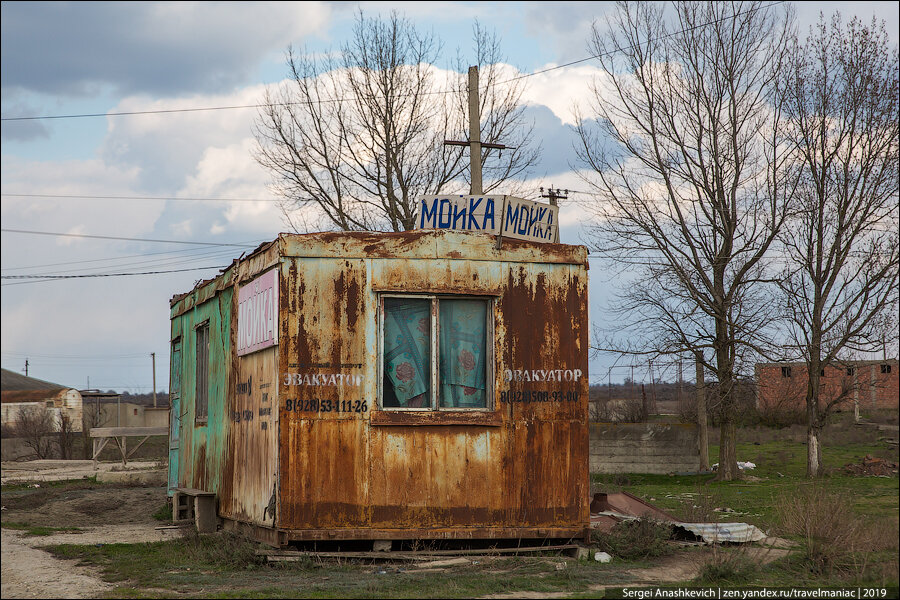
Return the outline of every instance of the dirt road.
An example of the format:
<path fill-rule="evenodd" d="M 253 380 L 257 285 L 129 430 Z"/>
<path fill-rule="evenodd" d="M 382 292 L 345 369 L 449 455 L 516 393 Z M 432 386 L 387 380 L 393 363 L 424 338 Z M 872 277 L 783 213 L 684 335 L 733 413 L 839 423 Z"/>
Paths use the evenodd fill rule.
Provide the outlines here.
<path fill-rule="evenodd" d="M 166 504 L 165 487 L 129 487 L 95 483 L 85 480 L 58 486 L 46 483 L 30 483 L 19 489 L 4 491 L 2 498 L 2 598 L 74 598 L 93 597 L 111 588 L 88 569 L 76 566 L 76 561 L 58 560 L 39 547 L 59 544 L 101 544 L 163 541 L 182 534 L 180 530 L 157 530 L 163 523 L 152 516 Z M 28 527 L 38 525 L 52 529 L 49 535 L 28 535 Z"/>

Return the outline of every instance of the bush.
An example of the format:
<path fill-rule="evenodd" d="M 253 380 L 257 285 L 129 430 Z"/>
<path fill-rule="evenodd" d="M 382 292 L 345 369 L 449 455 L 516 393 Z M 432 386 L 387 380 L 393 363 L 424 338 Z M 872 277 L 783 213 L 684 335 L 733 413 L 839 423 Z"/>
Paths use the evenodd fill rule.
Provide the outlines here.
<path fill-rule="evenodd" d="M 649 518 L 641 518 L 617 523 L 609 532 L 594 531 L 592 535 L 593 541 L 601 550 L 624 560 L 636 560 L 660 556 L 670 553 L 671 548 L 667 542 L 671 535 L 671 525 Z"/>
<path fill-rule="evenodd" d="M 778 503 L 778 519 L 783 530 L 789 535 L 799 537 L 803 546 L 803 568 L 814 575 L 843 576 L 857 576 L 864 573 L 871 560 L 873 552 L 897 549 L 896 532 L 890 532 L 886 538 L 884 528 L 866 520 L 853 511 L 853 499 L 842 493 L 827 492 L 819 485 L 810 485 L 782 496 Z"/>
<path fill-rule="evenodd" d="M 748 583 L 758 568 L 756 562 L 749 556 L 746 550 L 747 546 L 743 545 L 733 548 L 727 548 L 713 545 L 710 553 L 705 561 L 701 565 L 696 582 L 700 584 L 715 584 L 736 585 Z"/>

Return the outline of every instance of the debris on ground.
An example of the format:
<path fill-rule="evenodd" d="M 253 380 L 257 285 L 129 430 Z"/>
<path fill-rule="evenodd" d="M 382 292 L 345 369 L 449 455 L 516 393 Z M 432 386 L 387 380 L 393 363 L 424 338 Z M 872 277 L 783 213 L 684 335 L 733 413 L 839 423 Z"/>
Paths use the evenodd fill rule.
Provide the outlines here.
<path fill-rule="evenodd" d="M 755 463 L 747 461 L 738 461 L 737 465 L 740 470 L 748 470 L 753 469 L 757 466 Z M 714 472 L 716 472 L 718 468 L 718 463 L 714 463 L 710 468 Z"/>
<path fill-rule="evenodd" d="M 892 462 L 885 459 L 866 455 L 863 459 L 861 463 L 853 463 L 849 464 L 844 467 L 845 472 L 855 475 L 866 476 L 889 476 L 898 474 L 898 463 Z"/>
<path fill-rule="evenodd" d="M 706 544 L 724 543 L 743 543 L 759 541 L 767 537 L 763 531 L 753 525 L 745 523 L 687 523 L 627 492 L 609 493 L 595 493 L 590 505 L 591 527 L 607 533 L 619 522 L 644 518 L 650 518 L 673 524 L 675 533 L 680 537 L 691 539 L 702 539 Z"/>

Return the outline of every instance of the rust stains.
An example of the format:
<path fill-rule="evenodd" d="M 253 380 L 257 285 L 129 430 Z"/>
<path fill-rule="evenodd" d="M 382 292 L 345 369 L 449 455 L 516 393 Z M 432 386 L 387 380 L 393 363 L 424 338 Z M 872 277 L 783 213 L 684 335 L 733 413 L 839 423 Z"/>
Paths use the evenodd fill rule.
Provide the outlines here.
<path fill-rule="evenodd" d="M 324 233 L 280 237 L 278 257 L 262 255 L 274 247 L 260 248 L 259 265 L 280 260 L 279 346 L 228 361 L 228 439 L 221 447 L 198 437 L 192 456 L 193 480 L 218 485 L 223 516 L 240 522 L 285 530 L 286 539 L 382 539 L 390 531 L 390 537 L 538 537 L 542 535 L 579 536 L 588 527 L 587 310 L 586 251 L 581 247 L 506 240 L 499 251 L 491 236 L 427 230 L 401 233 Z M 487 298 L 492 308 L 489 380 L 491 405 L 485 410 L 398 411 L 380 409 L 380 298 L 384 293 Z M 256 384 L 264 382 L 278 392 L 266 397 Z M 274 492 L 277 517 L 267 511 Z M 227 453 L 228 461 L 211 460 L 215 453 Z M 265 430 L 258 426 L 264 417 L 272 417 Z"/>

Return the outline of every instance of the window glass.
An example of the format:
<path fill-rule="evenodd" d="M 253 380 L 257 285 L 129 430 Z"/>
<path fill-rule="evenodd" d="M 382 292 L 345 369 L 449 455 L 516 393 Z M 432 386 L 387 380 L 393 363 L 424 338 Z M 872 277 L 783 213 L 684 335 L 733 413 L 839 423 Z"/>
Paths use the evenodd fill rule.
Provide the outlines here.
<path fill-rule="evenodd" d="M 207 322 L 196 328 L 196 383 L 195 406 L 195 418 L 198 420 L 206 420 L 208 412 L 208 375 L 209 353 L 209 323 Z"/>
<path fill-rule="evenodd" d="M 487 303 L 482 300 L 472 300 L 440 299 L 439 304 L 440 407 L 449 408 L 487 408 L 486 383 L 486 366 L 487 360 L 486 339 Z"/>
<path fill-rule="evenodd" d="M 416 408 L 431 408 L 431 302 L 426 299 L 384 298 L 383 389 L 382 406 L 387 407 Z"/>

